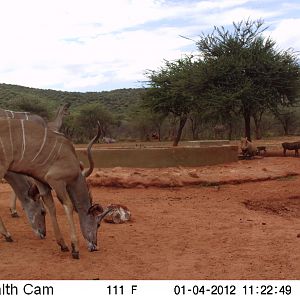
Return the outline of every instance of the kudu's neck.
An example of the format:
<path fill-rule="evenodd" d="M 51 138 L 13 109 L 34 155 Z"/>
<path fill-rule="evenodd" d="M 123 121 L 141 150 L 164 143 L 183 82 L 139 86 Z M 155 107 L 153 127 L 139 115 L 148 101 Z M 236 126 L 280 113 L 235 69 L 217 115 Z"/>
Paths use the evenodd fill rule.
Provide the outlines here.
<path fill-rule="evenodd" d="M 54 131 L 59 131 L 62 125 L 64 115 L 64 107 L 60 107 L 62 108 L 59 108 L 54 119 L 47 124 L 48 128 Z"/>
<path fill-rule="evenodd" d="M 79 175 L 76 180 L 75 180 L 67 185 L 67 189 L 70 197 L 75 208 L 79 215 L 83 214 L 87 214 L 88 210 L 92 204 L 92 200 L 91 197 L 86 181 L 85 177 L 81 174 L 79 174 Z"/>

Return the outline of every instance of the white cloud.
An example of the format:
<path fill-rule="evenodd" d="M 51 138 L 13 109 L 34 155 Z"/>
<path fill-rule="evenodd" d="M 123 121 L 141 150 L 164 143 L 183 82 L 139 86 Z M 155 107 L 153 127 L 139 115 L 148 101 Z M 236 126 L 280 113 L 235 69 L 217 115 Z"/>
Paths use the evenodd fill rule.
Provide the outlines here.
<path fill-rule="evenodd" d="M 1 41 L 0 70 L 0 82 L 11 83 L 43 88 L 56 88 L 68 90 L 95 90 L 108 89 L 112 86 L 127 87 L 121 85 L 130 82 L 134 85 L 138 81 L 143 79 L 145 69 L 157 69 L 165 59 L 179 58 L 188 49 L 195 49 L 194 43 L 178 36 L 196 37 L 206 30 L 212 31 L 213 25 L 228 25 L 235 21 L 247 18 L 273 20 L 274 36 L 286 49 L 289 44 L 299 48 L 299 34 L 296 30 L 299 21 L 291 19 L 283 19 L 282 14 L 287 14 L 290 8 L 288 1 L 282 4 L 283 10 L 276 9 L 271 6 L 264 7 L 262 1 L 254 0 L 179 1 L 135 0 L 112 0 L 108 1 L 92 0 L 12 0 L 8 1 L 0 0 L 0 37 Z"/>
<path fill-rule="evenodd" d="M 299 51 L 300 49 L 300 36 L 299 32 L 300 22 L 300 18 L 296 18 L 298 19 L 285 19 L 281 21 L 277 24 L 275 29 L 270 33 L 271 37 L 276 41 L 278 46 L 282 49 L 293 48 Z"/>

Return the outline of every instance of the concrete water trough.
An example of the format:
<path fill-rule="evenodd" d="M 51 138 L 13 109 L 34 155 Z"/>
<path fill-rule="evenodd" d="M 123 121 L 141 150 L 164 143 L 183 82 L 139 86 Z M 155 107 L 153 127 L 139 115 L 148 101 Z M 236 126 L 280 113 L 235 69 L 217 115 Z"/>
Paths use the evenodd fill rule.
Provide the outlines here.
<path fill-rule="evenodd" d="M 229 145 L 230 141 L 228 140 L 194 140 L 192 141 L 187 141 L 186 144 L 190 146 L 198 146 L 202 147 L 211 146 L 216 146 Z"/>
<path fill-rule="evenodd" d="M 198 166 L 211 165 L 234 162 L 238 160 L 238 146 L 230 145 L 223 145 L 221 146 L 211 146 L 191 147 L 187 146 L 171 147 L 137 147 L 133 148 L 127 147 L 100 148 L 96 147 L 92 151 L 95 164 L 95 167 L 102 168 L 124 167 L 145 168 L 154 168 L 175 167 L 179 166 L 188 167 L 194 167 Z M 86 149 L 80 148 L 75 150 L 76 151 L 80 160 L 84 162 L 85 167 L 88 163 Z"/>

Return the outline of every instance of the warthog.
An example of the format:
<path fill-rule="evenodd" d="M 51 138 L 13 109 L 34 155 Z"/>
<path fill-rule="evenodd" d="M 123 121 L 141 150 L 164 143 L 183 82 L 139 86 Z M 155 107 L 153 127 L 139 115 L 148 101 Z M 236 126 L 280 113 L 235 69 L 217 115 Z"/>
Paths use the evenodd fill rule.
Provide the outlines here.
<path fill-rule="evenodd" d="M 294 150 L 295 152 L 295 156 L 299 156 L 299 152 L 298 151 L 300 148 L 300 141 L 296 141 L 298 142 L 286 142 L 282 143 L 283 151 L 284 156 L 286 156 L 286 151 L 289 150 Z"/>
<path fill-rule="evenodd" d="M 243 156 L 246 156 L 251 157 L 257 154 L 257 148 L 253 143 L 249 141 L 247 137 L 243 138 L 241 138 L 241 149 Z"/>

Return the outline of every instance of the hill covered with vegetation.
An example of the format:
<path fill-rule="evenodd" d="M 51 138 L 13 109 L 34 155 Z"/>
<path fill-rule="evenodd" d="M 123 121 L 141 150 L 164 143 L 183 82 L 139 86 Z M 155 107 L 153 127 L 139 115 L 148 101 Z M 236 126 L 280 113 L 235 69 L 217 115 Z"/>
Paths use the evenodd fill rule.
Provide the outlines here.
<path fill-rule="evenodd" d="M 7 84 L 0 84 L 0 108 L 10 109 L 17 111 L 27 111 L 41 115 L 47 120 L 51 120 L 54 116 L 57 109 L 62 103 L 70 103 L 69 114 L 64 120 L 62 131 L 76 143 L 80 143 L 87 142 L 95 133 L 97 120 L 101 120 L 102 137 L 107 136 L 120 141 L 124 140 L 129 141 L 144 141 L 153 139 L 152 134 L 159 133 L 160 140 L 172 140 L 176 130 L 177 122 L 171 115 L 167 116 L 152 113 L 144 107 L 143 102 L 146 89 L 121 89 L 109 91 L 79 93 L 81 92 L 69 92 L 46 89 L 39 89 Z M 263 137 L 271 137 L 284 134 L 299 134 L 299 107 L 292 107 L 279 119 L 269 113 L 265 114 L 261 124 Z M 224 127 L 223 132 L 216 134 L 215 127 L 220 122 L 218 117 L 206 119 L 197 116 L 191 115 L 184 130 L 182 138 L 190 140 L 195 139 L 209 139 L 214 138 L 221 139 L 228 138 L 228 128 Z M 243 122 L 242 118 L 236 118 L 234 127 L 231 133 L 231 138 L 238 139 L 243 135 Z M 283 128 L 288 125 L 288 132 Z M 197 126 L 194 125 L 197 120 Z"/>
<path fill-rule="evenodd" d="M 111 91 L 93 92 L 88 92 L 84 93 L 80 92 L 69 92 L 46 89 L 40 89 L 32 88 L 16 85 L 4 84 L 0 84 L 0 104 L 2 108 L 17 109 L 21 102 L 38 101 L 42 103 L 51 110 L 52 109 L 63 103 L 70 103 L 72 108 L 76 109 L 84 104 L 93 103 L 100 103 L 109 111 L 117 115 L 121 115 L 123 116 L 127 114 L 131 107 L 137 106 L 141 101 L 141 95 L 144 89 L 119 89 Z"/>

